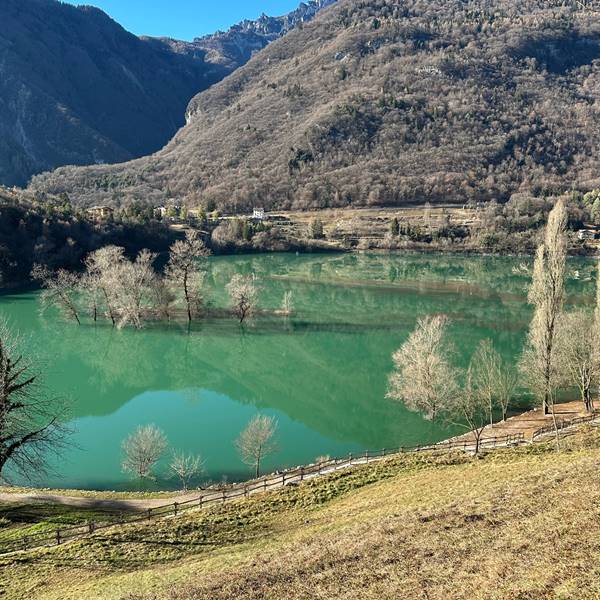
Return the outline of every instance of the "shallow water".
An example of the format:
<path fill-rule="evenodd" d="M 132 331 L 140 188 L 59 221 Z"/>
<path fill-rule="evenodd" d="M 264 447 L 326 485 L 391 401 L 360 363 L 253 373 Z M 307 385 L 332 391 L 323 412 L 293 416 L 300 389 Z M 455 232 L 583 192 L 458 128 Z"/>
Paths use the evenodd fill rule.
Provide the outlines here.
<path fill-rule="evenodd" d="M 505 258 L 403 255 L 300 255 L 286 254 L 211 258 L 207 266 L 207 299 L 214 308 L 226 306 L 225 284 L 235 272 L 256 274 L 261 284 L 261 308 L 278 309 L 285 291 L 293 291 L 295 312 L 291 318 L 263 314 L 243 329 L 231 318 L 215 318 L 194 325 L 190 331 L 182 324 L 151 324 L 144 331 L 114 330 L 108 324 L 79 326 L 61 321 L 52 313 L 40 314 L 37 293 L 10 294 L 0 297 L 0 311 L 21 331 L 48 369 L 47 383 L 53 392 L 71 400 L 72 445 L 57 459 L 51 458 L 54 472 L 35 481 L 36 485 L 96 489 L 136 489 L 140 485 L 121 472 L 121 441 L 140 425 L 154 423 L 165 431 L 172 448 L 201 454 L 206 462 L 205 480 L 236 480 L 251 476 L 236 454 L 233 442 L 249 419 L 257 412 L 277 416 L 279 451 L 264 462 L 266 471 L 306 463 L 321 455 L 340 455 L 363 450 L 435 442 L 459 431 L 440 423 L 432 424 L 385 398 L 387 379 L 392 367 L 391 353 L 405 340 L 420 315 L 443 313 L 451 318 L 451 333 L 457 346 L 457 362 L 465 364 L 480 340 L 490 336 L 506 358 L 519 355 L 531 312 L 526 303 L 527 275 L 515 273 L 523 259 Z M 576 305 L 593 301 L 593 262 L 585 259 L 569 260 L 568 300 Z M 150 487 L 176 487 L 176 483 L 160 477 Z"/>

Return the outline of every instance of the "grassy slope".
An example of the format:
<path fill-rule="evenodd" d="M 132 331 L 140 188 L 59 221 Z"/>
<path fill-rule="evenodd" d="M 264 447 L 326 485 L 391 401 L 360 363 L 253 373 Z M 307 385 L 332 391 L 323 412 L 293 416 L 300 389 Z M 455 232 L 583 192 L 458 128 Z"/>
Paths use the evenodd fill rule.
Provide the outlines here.
<path fill-rule="evenodd" d="M 145 598 L 329 598 L 585 598 L 600 597 L 600 432 L 590 430 L 566 441 L 567 449 L 557 456 L 548 445 L 498 452 L 479 461 L 462 455 L 424 455 L 402 457 L 230 505 L 107 534 L 56 549 L 34 552 L 15 559 L 0 559 L 0 590 L 4 584 L 7 598 L 121 598 L 133 593 Z"/>

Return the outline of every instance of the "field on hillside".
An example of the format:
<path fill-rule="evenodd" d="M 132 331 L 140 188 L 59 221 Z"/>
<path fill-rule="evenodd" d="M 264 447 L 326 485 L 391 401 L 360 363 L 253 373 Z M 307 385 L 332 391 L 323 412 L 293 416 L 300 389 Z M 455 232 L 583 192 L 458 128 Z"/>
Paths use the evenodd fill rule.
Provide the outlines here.
<path fill-rule="evenodd" d="M 560 455 L 544 444 L 494 452 L 478 460 L 462 454 L 431 454 L 407 455 L 221 507 L 107 533 L 60 547 L 0 559 L 0 585 L 5 598 L 172 599 L 344 598 L 348 599 L 391 598 L 597 598 L 600 594 L 600 475 L 600 431 L 590 426 L 565 440 Z"/>

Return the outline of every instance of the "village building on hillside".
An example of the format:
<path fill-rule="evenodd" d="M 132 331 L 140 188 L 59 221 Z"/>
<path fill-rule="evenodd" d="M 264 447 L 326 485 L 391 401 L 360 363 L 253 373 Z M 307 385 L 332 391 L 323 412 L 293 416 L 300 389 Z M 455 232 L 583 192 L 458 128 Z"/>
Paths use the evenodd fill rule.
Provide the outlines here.
<path fill-rule="evenodd" d="M 261 221 L 265 219 L 265 209 L 263 208 L 254 208 L 253 211 L 252 219 L 256 220 Z"/>
<path fill-rule="evenodd" d="M 93 206 L 86 210 L 87 214 L 92 218 L 98 221 L 107 219 L 113 215 L 114 211 L 113 207 L 105 206 Z"/>
<path fill-rule="evenodd" d="M 592 229 L 580 229 L 577 234 L 579 240 L 593 240 L 600 239 L 600 231 Z"/>

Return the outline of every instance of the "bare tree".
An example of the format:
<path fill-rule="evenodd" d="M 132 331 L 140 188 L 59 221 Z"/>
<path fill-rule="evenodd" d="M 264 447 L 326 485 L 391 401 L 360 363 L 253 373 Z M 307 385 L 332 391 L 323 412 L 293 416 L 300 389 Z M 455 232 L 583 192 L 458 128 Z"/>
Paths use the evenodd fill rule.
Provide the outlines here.
<path fill-rule="evenodd" d="M 473 360 L 466 373 L 465 379 L 465 383 L 462 390 L 454 396 L 447 410 L 449 415 L 455 419 L 459 419 L 459 423 L 469 428 L 475 439 L 475 454 L 478 454 L 482 435 L 487 425 L 489 414 L 489 410 L 488 397 L 486 391 L 478 388 L 474 377 Z"/>
<path fill-rule="evenodd" d="M 529 291 L 528 300 L 534 307 L 534 315 L 531 323 L 525 348 L 520 363 L 520 369 L 542 406 L 545 414 L 552 413 L 558 446 L 558 431 L 555 412 L 555 393 L 560 384 L 560 374 L 558 366 L 556 347 L 556 331 L 564 300 L 564 286 L 567 240 L 566 233 L 567 211 L 563 200 L 558 200 L 548 217 L 544 238 L 537 250 L 534 263 L 532 282 Z"/>
<path fill-rule="evenodd" d="M 409 410 L 424 413 L 426 419 L 433 420 L 441 413 L 445 412 L 454 399 L 458 391 L 457 372 L 451 365 L 448 359 L 453 353 L 453 349 L 447 338 L 447 318 L 443 316 L 419 318 L 416 328 L 405 343 L 393 355 L 395 370 L 389 378 L 389 389 L 387 397 L 396 400 L 403 401 Z"/>
<path fill-rule="evenodd" d="M 290 316 L 293 312 L 294 308 L 293 297 L 293 291 L 287 291 L 284 293 L 281 310 L 281 313 L 286 316 Z"/>
<path fill-rule="evenodd" d="M 240 323 L 242 323 L 253 314 L 256 309 L 258 295 L 258 291 L 253 277 L 236 274 L 232 278 L 227 287 L 233 311 L 238 318 Z"/>
<path fill-rule="evenodd" d="M 496 397 L 497 406 L 501 409 L 502 421 L 506 421 L 508 411 L 513 401 L 514 396 L 519 380 L 518 373 L 514 366 L 505 360 L 501 359 L 498 375 Z"/>
<path fill-rule="evenodd" d="M 123 471 L 131 473 L 142 479 L 147 478 L 153 478 L 152 469 L 165 452 L 168 446 L 167 438 L 162 431 L 154 425 L 148 425 L 146 426 L 141 426 L 133 433 L 125 439 L 122 445 L 122 449 L 124 457 L 122 464 Z"/>
<path fill-rule="evenodd" d="M 156 275 L 151 281 L 149 287 L 150 296 L 157 316 L 162 319 L 170 319 L 173 307 L 177 299 L 171 288 L 165 279 Z"/>
<path fill-rule="evenodd" d="M 117 301 L 116 296 L 118 291 L 122 269 L 125 260 L 123 248 L 112 246 L 106 246 L 95 251 L 87 256 L 85 263 L 86 267 L 86 274 L 83 288 L 94 297 L 92 301 L 94 309 L 99 311 L 102 306 L 114 326 L 117 322 Z"/>
<path fill-rule="evenodd" d="M 173 456 L 169 466 L 171 472 L 180 480 L 183 491 L 187 491 L 189 484 L 203 472 L 204 468 L 204 462 L 200 456 L 190 454 L 188 455 L 182 452 L 176 452 Z"/>
<path fill-rule="evenodd" d="M 493 426 L 494 409 L 498 407 L 502 413 L 502 421 L 506 420 L 506 416 L 518 381 L 517 374 L 510 364 L 506 362 L 495 349 L 490 338 L 481 341 L 471 361 L 472 376 L 474 385 L 484 397 L 488 406 L 488 414 L 490 426 Z"/>
<path fill-rule="evenodd" d="M 117 279 L 117 291 L 118 311 L 120 315 L 119 327 L 131 322 L 137 328 L 142 328 L 146 310 L 153 304 L 149 301 L 153 298 L 152 289 L 156 274 L 152 266 L 157 255 L 146 250 L 142 250 L 133 262 L 126 261 L 121 265 Z"/>
<path fill-rule="evenodd" d="M 580 393 L 581 398 L 588 412 L 593 412 L 594 408 L 592 389 L 598 385 L 600 378 L 600 354 L 597 347 L 598 339 L 594 315 L 585 310 L 577 310 L 562 315 L 558 326 L 556 346 L 559 366 L 566 385 L 576 385 Z"/>
<path fill-rule="evenodd" d="M 52 452 L 58 452 L 65 444 L 69 431 L 63 424 L 66 418 L 66 407 L 64 402 L 48 394 L 41 381 L 41 377 L 32 360 L 24 355 L 22 349 L 23 341 L 19 336 L 12 333 L 5 321 L 0 321 L 0 476 L 8 464 L 21 475 L 29 479 L 44 472 L 47 455 Z"/>
<path fill-rule="evenodd" d="M 197 231 L 188 229 L 185 240 L 178 240 L 171 246 L 169 262 L 167 266 L 166 275 L 168 280 L 174 288 L 182 292 L 188 318 L 190 322 L 200 314 L 202 303 L 202 292 L 203 274 L 200 268 L 198 259 L 209 255 L 210 251 L 206 248 Z"/>
<path fill-rule="evenodd" d="M 79 287 L 84 301 L 84 305 L 89 313 L 95 324 L 102 310 L 103 299 L 97 276 L 93 275 L 89 272 L 85 272 L 80 278 Z"/>
<path fill-rule="evenodd" d="M 262 415 L 257 415 L 251 419 L 247 426 L 241 433 L 235 444 L 243 462 L 254 469 L 256 478 L 260 476 L 261 461 L 268 455 L 274 453 L 277 449 L 277 445 L 273 439 L 277 429 L 277 420 L 273 417 Z"/>
<path fill-rule="evenodd" d="M 42 303 L 47 306 L 53 306 L 59 309 L 66 318 L 72 319 L 81 324 L 78 307 L 76 302 L 79 291 L 80 280 L 78 275 L 62 269 L 52 272 L 45 267 L 39 265 L 35 265 L 31 274 L 33 279 L 38 281 L 44 289 L 41 298 Z"/>
<path fill-rule="evenodd" d="M 488 415 L 490 426 L 493 426 L 493 417 L 495 404 L 498 391 L 498 383 L 500 371 L 501 357 L 494 348 L 491 339 L 486 339 L 481 341 L 472 359 L 469 376 L 473 384 L 488 406 Z"/>

